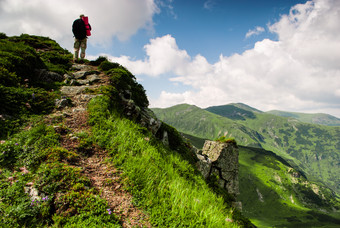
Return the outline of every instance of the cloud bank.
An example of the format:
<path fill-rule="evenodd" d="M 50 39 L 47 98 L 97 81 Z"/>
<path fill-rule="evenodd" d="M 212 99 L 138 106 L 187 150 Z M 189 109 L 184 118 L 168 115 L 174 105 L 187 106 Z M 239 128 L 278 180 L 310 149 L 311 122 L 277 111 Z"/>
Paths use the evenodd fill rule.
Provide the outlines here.
<path fill-rule="evenodd" d="M 163 90 L 158 97 L 150 97 L 150 102 L 153 107 L 167 107 L 180 103 L 194 104 L 201 107 L 226 104 L 233 102 L 242 102 L 262 110 L 278 109 L 292 111 L 315 112 L 324 112 L 340 117 L 340 0 L 314 0 L 292 7 L 289 14 L 283 15 L 276 23 L 268 25 L 266 29 L 259 26 L 245 34 L 246 38 L 258 34 L 266 30 L 278 35 L 278 40 L 265 39 L 256 43 L 253 48 L 242 53 L 229 56 L 220 55 L 219 60 L 214 63 L 209 63 L 203 55 L 190 56 L 185 49 L 178 46 L 175 38 L 171 34 L 151 39 L 149 43 L 144 46 L 145 52 L 145 58 L 136 60 L 126 56 L 112 57 L 112 60 L 121 63 L 137 76 L 142 77 L 144 81 L 151 81 L 157 77 L 164 77 L 174 84 L 185 86 L 192 89 L 182 92 L 176 92 Z M 35 0 L 0 0 L 0 30 L 10 36 L 25 33 L 51 37 L 67 49 L 72 50 L 73 36 L 71 29 L 72 22 L 82 13 L 88 15 L 93 29 L 93 35 L 91 39 L 91 45 L 103 45 L 109 46 L 114 38 L 125 41 L 142 29 L 153 30 L 153 16 L 160 13 L 160 7 L 172 10 L 171 4 L 172 0 L 163 1 L 159 0 L 75 0 L 71 1 L 61 0 L 57 1 Z M 207 0 L 205 7 L 213 6 L 214 1 Z"/>
<path fill-rule="evenodd" d="M 136 33 L 140 29 L 153 29 L 152 15 L 159 13 L 159 9 L 153 0 L 99 0 L 95 1 L 91 0 L 60 0 L 56 1 L 36 0 L 0 0 L 0 24 L 1 32 L 5 32 L 8 35 L 19 35 L 23 33 L 46 36 L 50 37 L 58 41 L 64 47 L 72 51 L 73 37 L 71 26 L 74 20 L 78 18 L 80 14 L 88 15 L 90 23 L 94 31 L 91 40 L 91 44 L 109 46 L 114 36 L 120 40 L 125 40 Z"/>
<path fill-rule="evenodd" d="M 219 61 L 210 65 L 202 55 L 191 57 L 186 51 L 179 48 L 174 37 L 168 35 L 150 40 L 149 44 L 145 45 L 146 59 L 135 61 L 126 56 L 111 58 L 125 66 L 137 75 L 149 75 L 155 77 L 159 77 L 172 74 L 169 80 L 173 82 L 191 86 L 192 90 L 181 93 L 173 93 L 169 91 L 162 91 L 158 99 L 150 99 L 153 107 L 168 107 L 180 103 L 188 103 L 203 107 L 225 104 L 232 102 L 243 102 L 265 111 L 275 109 L 310 112 L 326 112 L 340 117 L 340 27 L 340 0 L 315 0 L 293 6 L 288 15 L 283 15 L 278 22 L 267 26 L 269 30 L 279 36 L 277 41 L 266 39 L 256 43 L 253 48 L 246 51 L 241 54 L 235 54 L 231 56 L 220 56 Z M 260 28 L 255 30 L 261 32 Z"/>

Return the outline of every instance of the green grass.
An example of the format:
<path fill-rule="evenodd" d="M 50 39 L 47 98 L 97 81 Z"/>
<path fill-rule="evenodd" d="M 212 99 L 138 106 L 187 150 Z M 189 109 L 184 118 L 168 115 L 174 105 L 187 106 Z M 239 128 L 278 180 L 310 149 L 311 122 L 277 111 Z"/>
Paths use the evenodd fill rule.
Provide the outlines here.
<path fill-rule="evenodd" d="M 20 36 L 8 37 L 2 34 L 0 40 L 0 116 L 1 114 L 0 123 L 0 140 L 18 131 L 20 127 L 24 123 L 33 115 L 39 115 L 49 113 L 55 106 L 55 99 L 61 96 L 58 90 L 61 84 L 60 82 L 51 83 L 41 82 L 38 77 L 35 71 L 39 69 L 45 69 L 63 74 L 67 72 L 71 65 L 72 54 L 62 48 L 54 41 L 46 37 L 32 36 L 25 34 Z"/>
<path fill-rule="evenodd" d="M 340 127 L 336 126 L 326 126 L 314 124 L 303 123 L 296 120 L 256 111 L 247 108 L 241 113 L 243 107 L 221 106 L 220 109 L 208 109 L 222 115 L 226 113 L 229 114 L 241 115 L 234 120 L 206 111 L 195 106 L 182 104 L 166 109 L 153 109 L 158 118 L 175 127 L 181 132 L 202 138 L 206 138 L 211 140 L 223 136 L 233 138 L 237 141 L 238 145 L 261 148 L 272 151 L 285 159 L 292 165 L 304 171 L 309 179 L 323 183 L 327 185 L 339 194 L 340 190 L 339 179 L 338 174 L 340 170 L 338 163 L 340 155 Z M 252 111 L 252 116 L 248 113 Z"/>
<path fill-rule="evenodd" d="M 226 205 L 222 197 L 218 197 L 209 187 L 200 175 L 191 164 L 175 152 L 165 148 L 162 144 L 138 125 L 131 121 L 121 116 L 114 111 L 110 112 L 109 101 L 106 97 L 99 97 L 91 101 L 89 108 L 90 118 L 90 122 L 93 126 L 93 133 L 98 144 L 108 149 L 114 163 L 124 171 L 124 176 L 128 179 L 128 184 L 127 188 L 131 191 L 134 197 L 134 203 L 143 208 L 149 213 L 151 222 L 154 226 L 167 227 L 237 227 L 237 221 L 230 223 L 225 219 L 233 217 L 233 209 Z"/>
<path fill-rule="evenodd" d="M 240 193 L 239 200 L 243 203 L 244 213 L 256 225 L 260 227 L 308 227 L 312 225 L 314 227 L 320 227 L 324 226 L 331 227 L 336 227 L 340 222 L 336 217 L 332 217 L 327 213 L 323 213 L 320 211 L 332 211 L 334 207 L 339 209 L 340 204 L 339 197 L 332 195 L 333 193 L 326 188 L 321 186 L 317 187 L 319 191 L 317 195 L 312 189 L 318 186 L 307 180 L 302 176 L 296 177 L 298 171 L 277 159 L 275 154 L 271 154 L 263 150 L 244 147 L 240 147 L 240 156 L 239 154 L 240 168 L 239 176 L 240 182 Z M 328 220 L 322 219 L 324 216 L 328 216 Z"/>
<path fill-rule="evenodd" d="M 252 222 L 259 227 L 337 227 L 340 222 L 340 213 L 332 210 L 339 210 L 340 206 L 340 198 L 326 187 L 306 180 L 302 172 L 295 169 L 283 159 L 272 152 L 261 149 L 241 146 L 239 146 L 239 159 L 240 167 L 239 172 L 240 194 L 238 198 L 242 203 L 244 215 L 251 219 Z M 190 135 L 186 135 L 198 148 L 202 148 L 204 140 Z M 318 189 L 320 193 L 318 195 L 313 192 L 313 188 Z M 259 198 L 259 193 L 263 196 L 263 202 Z M 320 211 L 327 211 L 326 214 Z"/>
<path fill-rule="evenodd" d="M 108 206 L 107 202 L 99 197 L 99 193 L 94 190 L 91 186 L 90 180 L 82 174 L 82 170 L 71 164 L 80 158 L 78 154 L 60 147 L 59 143 L 60 135 L 55 132 L 53 128 L 42 123 L 38 122 L 32 126 L 30 130 L 20 132 L 0 143 L 0 227 L 47 227 L 51 226 L 60 227 L 83 227 L 96 225 L 98 227 L 120 227 L 118 219 L 114 215 L 110 215 L 107 210 Z M 39 194 L 33 199 L 28 193 L 29 189 L 35 189 Z"/>

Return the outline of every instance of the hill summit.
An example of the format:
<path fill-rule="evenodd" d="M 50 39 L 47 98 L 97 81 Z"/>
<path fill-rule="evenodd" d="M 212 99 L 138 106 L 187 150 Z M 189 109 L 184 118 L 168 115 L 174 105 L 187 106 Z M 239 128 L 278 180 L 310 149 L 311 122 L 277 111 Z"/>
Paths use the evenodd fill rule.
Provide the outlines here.
<path fill-rule="evenodd" d="M 4 34 L 0 34 L 0 97 L 2 105 L 0 111 L 1 142 L 0 147 L 0 209 L 1 213 L 0 226 L 7 227 L 48 227 L 52 226 L 71 227 L 132 227 L 136 226 L 151 227 L 253 227 L 252 223 L 239 212 L 231 203 L 230 194 L 212 181 L 208 183 L 196 167 L 197 155 L 192 151 L 193 147 L 182 137 L 176 129 L 158 120 L 148 108 L 148 101 L 143 88 L 129 71 L 118 63 L 112 63 L 102 56 L 94 61 L 86 61 L 80 64 L 73 64 L 71 54 L 49 38 L 27 35 L 8 37 Z"/>

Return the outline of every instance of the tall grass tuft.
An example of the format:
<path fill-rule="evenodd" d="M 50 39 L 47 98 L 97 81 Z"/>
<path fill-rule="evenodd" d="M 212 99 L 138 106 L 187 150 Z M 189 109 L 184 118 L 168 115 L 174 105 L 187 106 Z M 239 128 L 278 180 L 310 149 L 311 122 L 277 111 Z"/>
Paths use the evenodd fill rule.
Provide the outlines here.
<path fill-rule="evenodd" d="M 90 122 L 93 126 L 93 133 L 98 144 L 108 149 L 110 154 L 113 158 L 113 162 L 124 171 L 124 175 L 128 181 L 128 189 L 133 193 L 135 205 L 142 207 L 149 213 L 151 222 L 154 226 L 167 227 L 239 227 L 236 223 L 226 219 L 232 217 L 230 209 L 224 202 L 222 198 L 215 195 L 189 161 L 184 160 L 178 153 L 165 147 L 158 141 L 154 139 L 151 133 L 145 133 L 145 130 L 137 124 L 121 116 L 114 111 L 108 112 L 109 108 L 109 98 L 102 96 L 91 101 L 89 105 Z"/>

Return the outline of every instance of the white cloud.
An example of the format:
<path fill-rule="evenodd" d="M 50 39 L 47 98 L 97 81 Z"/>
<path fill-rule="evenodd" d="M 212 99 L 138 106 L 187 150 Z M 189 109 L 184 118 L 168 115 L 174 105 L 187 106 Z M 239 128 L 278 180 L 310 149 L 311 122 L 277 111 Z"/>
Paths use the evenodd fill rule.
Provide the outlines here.
<path fill-rule="evenodd" d="M 294 6 L 288 15 L 283 15 L 278 22 L 269 26 L 270 30 L 278 34 L 280 40 L 276 41 L 266 39 L 256 43 L 253 48 L 241 54 L 237 54 L 227 57 L 221 55 L 219 61 L 213 64 L 208 63 L 204 57 L 200 55 L 191 58 L 185 50 L 180 49 L 177 45 L 175 39 L 169 35 L 151 40 L 149 44 L 145 46 L 147 57 L 143 60 L 134 61 L 126 57 L 114 59 L 126 65 L 135 74 L 147 74 L 153 76 L 159 76 L 165 73 L 175 75 L 169 80 L 175 83 L 181 83 L 192 86 L 193 90 L 180 93 L 172 93 L 168 91 L 163 91 L 158 99 L 151 98 L 151 106 L 166 107 L 180 103 L 190 103 L 202 107 L 225 104 L 232 102 L 242 102 L 263 110 L 278 109 L 296 111 L 320 112 L 324 111 L 340 117 L 340 97 L 339 93 L 340 83 L 340 65 L 338 64 L 340 56 L 340 1 L 334 0 L 316 0 Z"/>
<path fill-rule="evenodd" d="M 135 61 L 131 60 L 129 56 L 124 56 L 117 58 L 113 57 L 109 58 L 113 61 L 116 61 L 130 69 L 136 74 L 146 74 L 152 76 L 156 76 L 170 72 L 173 72 L 177 74 L 181 74 L 186 68 L 190 62 L 190 57 L 186 51 L 179 49 L 174 38 L 170 35 L 165 35 L 165 36 L 158 38 L 150 40 L 150 44 L 145 45 L 144 48 L 148 57 L 143 61 L 139 60 Z"/>
<path fill-rule="evenodd" d="M 250 30 L 247 32 L 245 37 L 248 38 L 254 35 L 258 35 L 266 31 L 265 30 L 263 27 L 257 26 L 255 29 L 251 30 Z"/>
<path fill-rule="evenodd" d="M 340 117 L 340 67 L 339 63 L 340 55 L 340 0 L 313 0 L 293 7 L 288 15 L 283 15 L 277 23 L 269 25 L 268 29 L 272 32 L 278 34 L 278 42 L 266 39 L 256 43 L 253 48 L 242 53 L 229 56 L 221 56 L 216 63 L 210 64 L 203 55 L 191 56 L 178 46 L 174 37 L 168 35 L 150 40 L 150 43 L 144 46 L 146 55 L 145 59 L 133 59 L 127 56 L 117 57 L 110 57 L 114 60 L 127 67 L 130 71 L 138 76 L 147 75 L 154 77 L 169 77 L 170 82 L 189 86 L 193 89 L 182 93 L 167 91 L 163 91 L 159 98 L 150 98 L 152 106 L 166 107 L 180 103 L 189 103 L 202 107 L 225 104 L 232 102 L 243 102 L 261 110 L 278 109 L 296 111 L 326 112 Z M 73 41 L 71 27 L 73 21 L 82 13 L 88 15 L 93 29 L 91 44 L 109 44 L 114 36 L 123 41 L 134 35 L 139 29 L 153 29 L 152 16 L 160 12 L 154 0 L 75 0 L 71 1 L 61 0 L 57 1 L 35 0 L 0 0 L 0 30 L 8 35 L 19 35 L 23 33 L 47 36 L 57 40 L 62 46 L 71 49 Z M 259 27 L 248 32 L 248 37 L 265 29 Z M 168 0 L 166 4 L 171 5 L 172 1 Z"/>
<path fill-rule="evenodd" d="M 0 22 L 1 32 L 5 32 L 8 35 L 19 35 L 22 33 L 47 36 L 57 40 L 62 46 L 72 50 L 73 36 L 71 29 L 73 21 L 78 18 L 80 14 L 84 14 L 88 16 L 92 29 L 91 44 L 98 45 L 109 45 L 114 36 L 121 40 L 125 40 L 132 36 L 140 29 L 153 29 L 152 15 L 159 13 L 159 9 L 153 0 L 99 0 L 95 1 L 89 0 L 60 0 L 56 1 L 36 0 L 0 0 Z"/>
<path fill-rule="evenodd" d="M 216 0 L 208 0 L 206 1 L 205 1 L 203 6 L 205 9 L 210 10 L 216 5 Z"/>

